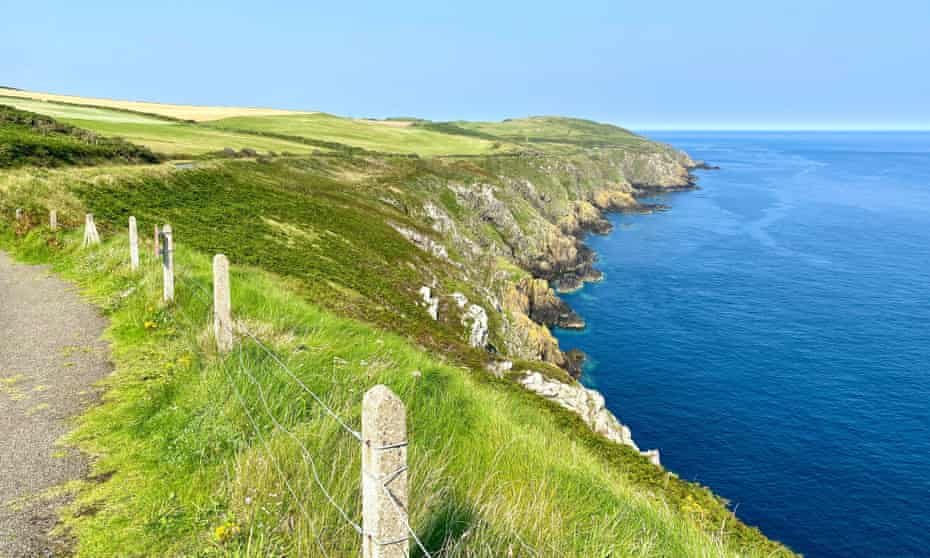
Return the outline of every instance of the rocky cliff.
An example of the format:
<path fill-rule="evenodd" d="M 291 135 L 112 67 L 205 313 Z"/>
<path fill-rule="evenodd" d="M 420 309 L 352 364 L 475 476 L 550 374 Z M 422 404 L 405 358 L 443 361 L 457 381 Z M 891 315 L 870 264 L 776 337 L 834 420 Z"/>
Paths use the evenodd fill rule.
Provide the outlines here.
<path fill-rule="evenodd" d="M 610 231 L 608 212 L 651 210 L 637 202 L 637 196 L 647 191 L 685 189 L 694 186 L 689 170 L 698 165 L 685 154 L 659 143 L 643 142 L 632 148 L 591 148 L 562 153 L 527 153 L 511 157 L 490 157 L 470 162 L 469 173 L 458 173 L 433 185 L 434 196 L 409 209 L 434 235 L 395 226 L 399 233 L 424 251 L 447 261 L 461 270 L 461 282 L 471 287 L 467 297 L 460 287 L 434 285 L 421 287 L 422 307 L 435 320 L 459 324 L 462 338 L 472 347 L 488 350 L 493 369 L 498 370 L 501 357 L 508 363 L 539 361 L 565 369 L 572 378 L 579 378 L 584 355 L 563 352 L 549 327 L 584 329 L 584 320 L 555 293 L 581 288 L 585 282 L 601 280 L 601 274 L 595 267 L 597 256 L 583 241 L 587 233 L 603 234 Z M 635 447 L 628 430 L 605 409 L 601 394 L 584 388 L 575 381 L 567 383 L 517 366 L 521 385 L 578 413 L 592 428 L 612 440 Z M 440 298 L 449 296 L 456 303 L 442 306 Z"/>

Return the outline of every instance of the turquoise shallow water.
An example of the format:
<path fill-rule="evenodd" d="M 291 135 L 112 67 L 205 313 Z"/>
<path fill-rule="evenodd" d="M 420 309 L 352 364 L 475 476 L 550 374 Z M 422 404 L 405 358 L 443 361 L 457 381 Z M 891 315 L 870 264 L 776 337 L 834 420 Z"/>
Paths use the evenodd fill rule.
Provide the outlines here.
<path fill-rule="evenodd" d="M 683 477 L 704 483 L 731 501 L 740 518 L 811 557 L 930 557 L 930 133 L 680 133 L 649 133 L 723 169 L 699 172 L 701 190 L 663 195 L 653 200 L 671 206 L 670 211 L 648 215 L 614 215 L 614 233 L 587 239 L 599 255 L 606 280 L 565 297 L 590 325 L 585 332 L 557 331 L 564 348 L 578 347 L 590 355 L 583 381 L 605 393 L 608 405 L 631 429 L 641 448 L 661 448 L 663 464 Z"/>

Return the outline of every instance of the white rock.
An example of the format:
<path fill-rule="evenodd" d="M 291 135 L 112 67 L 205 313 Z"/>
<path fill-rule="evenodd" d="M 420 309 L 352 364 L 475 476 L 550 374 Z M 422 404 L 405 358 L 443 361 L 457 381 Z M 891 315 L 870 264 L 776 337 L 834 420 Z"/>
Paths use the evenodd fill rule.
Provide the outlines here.
<path fill-rule="evenodd" d="M 631 447 L 649 459 L 653 464 L 660 466 L 658 450 L 640 451 L 632 438 L 629 428 L 624 425 L 606 408 L 603 396 L 595 390 L 585 388 L 579 384 L 567 384 L 554 380 L 547 379 L 539 372 L 529 372 L 518 381 L 527 389 L 558 404 L 563 407 L 579 415 L 592 430 L 612 441 Z"/>
<path fill-rule="evenodd" d="M 433 320 L 438 320 L 438 313 L 439 297 L 433 297 L 431 289 L 427 286 L 424 286 L 419 289 L 419 293 L 423 301 L 427 307 L 427 311 Z"/>

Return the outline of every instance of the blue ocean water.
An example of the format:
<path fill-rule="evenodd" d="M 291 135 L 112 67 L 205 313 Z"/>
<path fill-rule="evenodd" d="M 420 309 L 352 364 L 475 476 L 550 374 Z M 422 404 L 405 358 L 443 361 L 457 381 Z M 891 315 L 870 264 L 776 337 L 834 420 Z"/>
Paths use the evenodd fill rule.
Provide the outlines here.
<path fill-rule="evenodd" d="M 588 237 L 607 279 L 565 297 L 590 325 L 585 332 L 556 331 L 564 348 L 582 348 L 590 357 L 583 381 L 605 393 L 609 407 L 628 425 L 641 448 L 661 448 L 663 464 L 683 478 L 699 481 L 733 502 L 738 517 L 810 557 L 930 557 L 930 133 L 679 133 L 647 134 L 722 167 L 720 171 L 700 171 L 699 191 L 664 194 L 652 201 L 670 205 L 670 211 L 648 215 L 613 215 L 614 231 L 607 237 Z"/>

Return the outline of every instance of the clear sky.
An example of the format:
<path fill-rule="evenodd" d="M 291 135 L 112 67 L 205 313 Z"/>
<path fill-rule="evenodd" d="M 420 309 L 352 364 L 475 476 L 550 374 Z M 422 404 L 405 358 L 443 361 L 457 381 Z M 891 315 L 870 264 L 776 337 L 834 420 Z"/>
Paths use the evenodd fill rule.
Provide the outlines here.
<path fill-rule="evenodd" d="M 435 119 L 494 119 L 535 114 L 563 114 L 608 121 L 638 129 L 687 128 L 930 128 L 930 0 L 703 0 L 573 1 L 363 2 L 257 1 L 69 2 L 0 0 L 0 85 L 61 93 L 182 103 L 263 106 L 319 110 L 351 116 L 417 116 Z"/>

